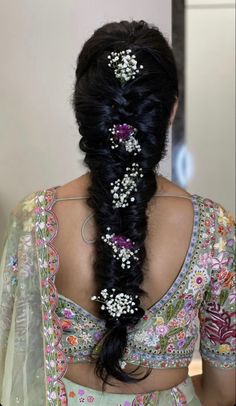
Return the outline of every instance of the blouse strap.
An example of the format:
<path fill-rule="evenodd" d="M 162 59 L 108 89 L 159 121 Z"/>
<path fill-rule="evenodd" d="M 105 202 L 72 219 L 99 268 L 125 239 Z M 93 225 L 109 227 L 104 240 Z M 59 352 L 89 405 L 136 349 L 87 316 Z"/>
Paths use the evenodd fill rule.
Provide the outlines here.
<path fill-rule="evenodd" d="M 85 219 L 81 228 L 81 235 L 84 242 L 88 244 L 92 244 L 95 243 L 96 239 L 92 240 L 90 240 L 86 239 L 85 234 L 85 227 L 88 222 L 90 219 L 90 218 L 94 216 L 94 213 L 92 212 Z M 77 196 L 75 197 L 56 198 L 55 197 L 53 205 L 54 204 L 58 201 L 75 200 L 86 199 L 89 197 L 87 196 Z M 171 194 L 162 194 L 158 193 L 153 196 L 158 197 L 174 197 L 185 198 L 191 200 L 192 200 L 192 195 L 190 196 L 179 195 Z"/>
<path fill-rule="evenodd" d="M 171 194 L 160 194 L 156 193 L 158 194 L 153 195 L 153 197 L 172 197 L 185 198 L 191 200 L 192 200 L 192 195 L 190 196 L 179 195 Z M 54 202 L 70 200 L 75 200 L 86 199 L 90 198 L 87 196 L 78 196 L 74 197 L 70 197 L 60 198 L 55 198 Z"/>

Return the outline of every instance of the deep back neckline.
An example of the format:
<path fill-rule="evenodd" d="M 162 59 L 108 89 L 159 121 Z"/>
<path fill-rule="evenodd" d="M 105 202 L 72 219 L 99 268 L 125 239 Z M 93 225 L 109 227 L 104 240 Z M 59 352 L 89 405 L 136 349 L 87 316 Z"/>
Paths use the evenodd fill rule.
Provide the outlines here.
<path fill-rule="evenodd" d="M 148 308 L 144 309 L 145 313 L 144 316 L 149 313 L 155 313 L 159 309 L 169 300 L 183 280 L 185 276 L 192 258 L 194 252 L 197 244 L 199 231 L 200 227 L 200 218 L 199 214 L 200 206 L 198 200 L 199 196 L 196 194 L 192 194 L 190 199 L 193 207 L 193 222 L 191 235 L 187 251 L 180 270 L 177 275 L 173 282 L 167 290 L 162 297 L 155 302 Z M 47 211 L 49 211 L 53 217 L 56 225 L 56 231 L 53 238 L 50 243 L 56 251 L 53 245 L 53 240 L 59 232 L 59 222 L 56 214 L 53 209 L 54 204 L 60 199 L 56 199 L 56 190 L 60 185 L 45 190 L 45 192 L 50 191 L 52 192 L 50 207 Z M 84 314 L 100 323 L 104 323 L 104 319 L 99 318 L 87 310 L 79 304 L 59 293 L 55 285 L 55 287 L 58 297 L 66 301 L 70 302 L 76 307 L 80 309 Z M 183 197 L 185 196 L 170 195 L 166 195 L 155 195 L 161 197 Z M 77 199 L 82 198 L 86 199 L 88 197 L 77 197 Z M 58 258 L 59 260 L 59 254 L 57 251 Z M 69 198 L 62 200 L 69 200 Z M 72 199 L 76 199 L 74 196 Z M 55 275 L 54 280 L 55 282 Z"/>

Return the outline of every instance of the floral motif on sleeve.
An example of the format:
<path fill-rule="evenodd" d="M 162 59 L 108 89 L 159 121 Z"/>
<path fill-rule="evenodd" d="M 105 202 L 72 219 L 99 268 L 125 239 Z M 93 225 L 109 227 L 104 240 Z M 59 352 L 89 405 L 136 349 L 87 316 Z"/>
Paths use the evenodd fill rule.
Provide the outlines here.
<path fill-rule="evenodd" d="M 236 331 L 236 313 L 235 300 L 236 296 L 235 287 L 236 278 L 235 267 L 235 223 L 232 215 L 221 206 L 216 204 L 215 211 L 216 215 L 215 228 L 215 232 L 216 238 L 213 244 L 211 266 L 211 279 L 202 304 L 200 310 L 201 337 L 200 350 L 203 358 L 218 367 L 234 367 L 235 363 Z"/>

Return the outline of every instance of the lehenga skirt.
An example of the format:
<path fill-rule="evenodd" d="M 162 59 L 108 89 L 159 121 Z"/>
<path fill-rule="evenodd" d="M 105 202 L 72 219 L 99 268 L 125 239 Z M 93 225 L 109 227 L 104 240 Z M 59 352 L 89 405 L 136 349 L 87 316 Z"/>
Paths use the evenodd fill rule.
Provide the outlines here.
<path fill-rule="evenodd" d="M 201 403 L 195 392 L 193 384 L 190 375 L 185 380 L 178 385 L 170 389 L 166 390 L 137 394 L 117 394 L 95 390 L 75 383 L 64 377 L 62 379 L 65 385 L 68 399 L 68 406 L 88 405 L 95 406 L 170 406 L 201 406 Z"/>

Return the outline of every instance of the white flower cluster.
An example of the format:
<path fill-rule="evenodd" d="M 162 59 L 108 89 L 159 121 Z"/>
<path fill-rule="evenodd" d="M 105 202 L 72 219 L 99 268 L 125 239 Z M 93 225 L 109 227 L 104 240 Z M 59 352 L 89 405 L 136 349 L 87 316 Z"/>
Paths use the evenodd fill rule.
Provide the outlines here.
<path fill-rule="evenodd" d="M 140 72 L 140 69 L 143 69 L 143 65 L 140 65 L 138 69 L 137 64 L 136 56 L 133 54 L 131 54 L 131 49 L 126 49 L 128 50 L 123 50 L 119 52 L 114 52 L 114 51 L 109 55 L 108 56 L 109 61 L 108 66 L 114 68 L 114 73 L 116 78 L 120 80 L 121 84 L 125 83 L 131 79 L 135 78 L 136 74 Z"/>
<path fill-rule="evenodd" d="M 137 191 L 136 182 L 137 178 L 139 177 L 143 177 L 142 169 L 138 163 L 132 163 L 131 167 L 126 167 L 126 172 L 123 177 L 122 179 L 117 179 L 114 183 L 112 182 L 110 183 L 112 187 L 111 192 L 113 196 L 113 198 L 112 202 L 115 208 L 125 207 L 129 205 L 128 199 L 130 198 L 130 202 L 135 201 L 135 197 L 131 197 L 130 196 L 130 195 L 133 191 Z"/>
<path fill-rule="evenodd" d="M 127 269 L 131 267 L 131 263 L 130 259 L 138 260 L 139 258 L 134 254 L 138 253 L 139 249 L 139 248 L 135 249 L 135 250 L 131 247 L 135 244 L 128 238 L 125 238 L 121 236 L 116 236 L 113 232 L 112 234 L 106 233 L 106 234 L 101 236 L 101 239 L 107 243 L 108 245 L 112 247 L 113 251 L 113 257 L 116 259 L 121 260 L 121 267 L 124 269 L 128 268 Z M 107 231 L 110 231 L 110 227 L 106 227 Z"/>
<path fill-rule="evenodd" d="M 131 135 L 127 141 L 125 141 L 125 147 L 126 151 L 131 152 L 137 150 L 139 152 L 141 151 L 141 147 L 140 144 L 139 144 L 137 139 L 136 139 L 132 136 Z M 137 155 L 137 152 L 134 152 L 134 156 Z"/>
<path fill-rule="evenodd" d="M 92 295 L 91 300 L 101 302 L 102 304 L 101 309 L 103 310 L 107 310 L 110 315 L 115 318 L 119 318 L 121 315 L 129 313 L 133 315 L 134 311 L 137 311 L 138 309 L 135 304 L 134 299 L 132 296 L 124 293 L 115 293 L 116 289 L 112 288 L 113 293 L 109 294 L 107 289 L 103 289 L 100 293 L 101 295 L 97 296 L 93 296 Z M 138 298 L 138 295 L 135 295 L 135 298 Z"/>

